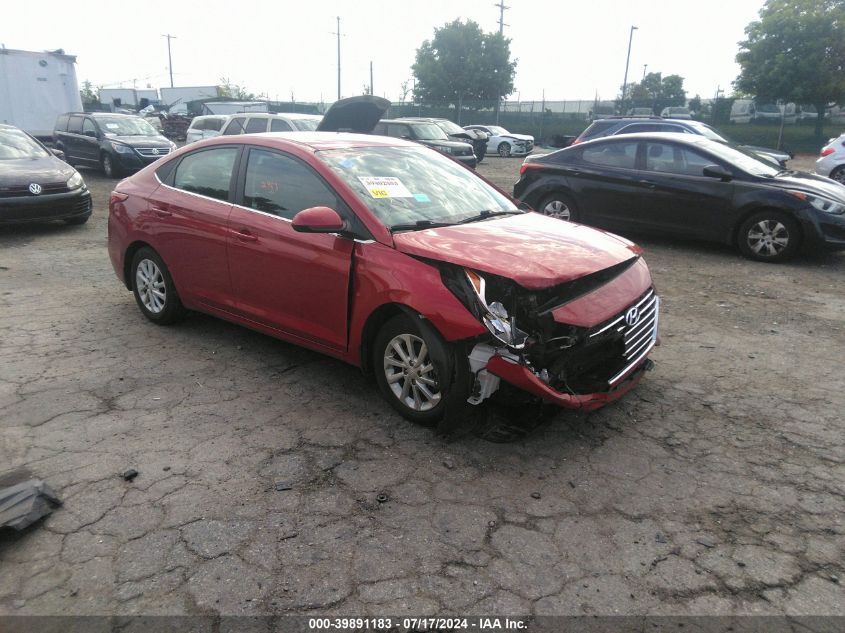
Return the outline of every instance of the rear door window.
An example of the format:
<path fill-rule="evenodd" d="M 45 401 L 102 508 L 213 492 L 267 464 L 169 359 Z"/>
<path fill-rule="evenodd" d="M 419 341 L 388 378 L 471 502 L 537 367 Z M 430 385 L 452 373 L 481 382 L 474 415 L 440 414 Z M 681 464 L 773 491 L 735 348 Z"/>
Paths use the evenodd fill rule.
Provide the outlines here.
<path fill-rule="evenodd" d="M 232 171 L 239 151 L 238 147 L 225 147 L 198 151 L 183 157 L 176 168 L 173 183 L 175 188 L 224 201 L 229 199 Z"/>
<path fill-rule="evenodd" d="M 68 133 L 80 134 L 82 133 L 83 117 L 81 116 L 71 116 L 68 123 Z"/>
<path fill-rule="evenodd" d="M 409 126 L 405 125 L 391 124 L 387 124 L 387 136 L 398 138 L 410 137 L 411 135 L 409 128 Z"/>
<path fill-rule="evenodd" d="M 244 133 L 244 128 L 246 120 L 246 117 L 237 117 L 232 119 L 224 130 L 223 135 L 236 135 Z"/>
<path fill-rule="evenodd" d="M 647 171 L 693 176 L 703 176 L 703 170 L 705 166 L 714 164 L 713 160 L 690 149 L 668 143 L 646 142 L 646 167 Z"/>
<path fill-rule="evenodd" d="M 83 122 L 82 133 L 88 136 L 92 131 L 96 137 L 97 130 L 96 126 L 91 119 L 85 118 Z"/>
<path fill-rule="evenodd" d="M 630 169 L 634 169 L 636 161 L 638 142 L 633 141 L 631 142 L 611 142 L 613 143 L 600 142 L 600 144 L 583 148 L 581 157 L 584 162 L 609 167 Z"/>
<path fill-rule="evenodd" d="M 245 133 L 261 133 L 267 131 L 267 127 L 268 119 L 261 117 L 257 118 L 250 118 L 247 123 L 245 129 Z"/>

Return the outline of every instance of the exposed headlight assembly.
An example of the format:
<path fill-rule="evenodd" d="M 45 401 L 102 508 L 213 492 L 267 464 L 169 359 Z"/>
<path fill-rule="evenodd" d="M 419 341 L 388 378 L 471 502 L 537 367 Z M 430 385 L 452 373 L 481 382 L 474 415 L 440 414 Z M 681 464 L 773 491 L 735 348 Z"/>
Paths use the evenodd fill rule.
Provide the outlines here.
<path fill-rule="evenodd" d="M 826 198 L 809 194 L 804 192 L 789 190 L 789 194 L 803 201 L 807 202 L 817 209 L 824 212 L 839 215 L 845 213 L 845 204 Z"/>
<path fill-rule="evenodd" d="M 463 269 L 466 277 L 472 287 L 483 310 L 481 320 L 494 337 L 512 349 L 523 349 L 529 335 L 516 327 L 516 318 L 510 316 L 502 303 L 498 301 L 487 302 L 486 293 L 486 282 L 483 277 L 471 270 Z"/>
<path fill-rule="evenodd" d="M 69 190 L 73 190 L 77 189 L 81 187 L 85 184 L 83 179 L 79 172 L 75 172 L 68 180 L 66 184 Z"/>

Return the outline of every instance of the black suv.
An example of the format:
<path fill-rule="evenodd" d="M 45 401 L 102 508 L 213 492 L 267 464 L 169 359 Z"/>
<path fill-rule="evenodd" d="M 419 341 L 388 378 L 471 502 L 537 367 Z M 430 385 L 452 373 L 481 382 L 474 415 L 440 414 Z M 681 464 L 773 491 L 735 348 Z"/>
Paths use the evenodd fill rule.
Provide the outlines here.
<path fill-rule="evenodd" d="M 792 155 L 786 152 L 774 149 L 756 146 L 739 145 L 708 125 L 699 121 L 692 120 L 670 119 L 659 117 L 630 117 L 619 116 L 596 120 L 577 137 L 574 144 L 603 137 L 621 134 L 655 132 L 664 132 L 700 135 L 710 139 L 756 155 L 772 163 L 776 163 L 784 168 Z"/>
<path fill-rule="evenodd" d="M 448 119 L 429 117 L 402 117 L 402 120 L 411 121 L 429 122 L 435 124 L 443 130 L 448 136 L 452 140 L 469 143 L 473 146 L 474 153 L 478 163 L 481 163 L 486 154 L 488 141 L 491 136 L 483 131 L 475 129 L 465 129 Z"/>
<path fill-rule="evenodd" d="M 54 131 L 54 141 L 57 148 L 63 152 L 68 163 L 88 167 L 100 167 L 107 177 L 118 177 L 126 173 L 137 171 L 174 150 L 176 145 L 161 135 L 148 123 L 138 116 L 110 113 L 67 113 L 58 117 Z"/>
<path fill-rule="evenodd" d="M 434 123 L 422 121 L 401 119 L 381 120 L 373 129 L 372 134 L 412 140 L 437 150 L 474 169 L 478 163 L 473 150 L 473 146 L 466 142 L 452 141 L 442 129 Z"/>

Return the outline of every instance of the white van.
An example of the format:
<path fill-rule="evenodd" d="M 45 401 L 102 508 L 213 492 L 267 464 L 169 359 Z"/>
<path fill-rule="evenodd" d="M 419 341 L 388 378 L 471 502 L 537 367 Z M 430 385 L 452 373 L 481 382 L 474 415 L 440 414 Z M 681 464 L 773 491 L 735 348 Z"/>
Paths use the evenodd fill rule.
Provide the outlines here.
<path fill-rule="evenodd" d="M 752 122 L 756 117 L 756 107 L 754 101 L 749 99 L 736 99 L 731 106 L 730 119 L 730 123 L 741 123 L 746 124 Z"/>
<path fill-rule="evenodd" d="M 227 122 L 222 131 L 222 135 L 231 135 L 270 132 L 297 131 L 315 131 L 323 116 L 298 113 L 244 113 L 229 116 Z"/>

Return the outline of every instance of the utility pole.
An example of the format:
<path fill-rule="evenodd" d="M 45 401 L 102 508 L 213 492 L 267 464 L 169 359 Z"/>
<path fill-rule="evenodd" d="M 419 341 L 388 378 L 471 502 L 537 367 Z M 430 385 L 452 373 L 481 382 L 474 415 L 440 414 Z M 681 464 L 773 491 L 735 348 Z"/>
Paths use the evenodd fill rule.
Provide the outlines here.
<path fill-rule="evenodd" d="M 648 64 L 644 64 L 644 67 L 642 80 L 644 80 L 646 75 L 646 72 Z"/>
<path fill-rule="evenodd" d="M 337 99 L 340 100 L 341 98 L 341 51 L 340 40 L 341 36 L 340 25 L 340 18 L 341 17 L 337 16 L 337 29 L 336 33 L 337 37 Z"/>
<path fill-rule="evenodd" d="M 627 83 L 627 79 L 629 66 L 633 32 L 639 28 L 632 25 L 630 28 L 629 40 L 628 49 L 626 60 L 625 73 L 623 83 L 622 92 L 622 96 L 621 100 L 624 108 L 624 103 L 626 91 Z"/>
<path fill-rule="evenodd" d="M 504 5 L 504 0 L 499 0 L 499 3 L 492 5 L 499 8 L 500 12 L 499 23 L 499 33 L 503 38 L 503 32 L 504 26 L 510 26 L 504 23 L 504 11 L 510 9 L 510 7 Z M 501 95 L 499 94 L 496 101 L 495 108 L 495 121 L 498 126 L 499 118 Z"/>
<path fill-rule="evenodd" d="M 171 49 L 171 39 L 176 39 L 176 36 L 172 36 L 170 33 L 165 35 L 161 35 L 167 39 L 168 57 L 168 64 L 170 79 L 170 88 L 174 87 L 173 76 L 172 62 Z"/>
<path fill-rule="evenodd" d="M 373 74 L 373 63 L 374 62 L 370 61 L 370 95 L 374 95 Z"/>

